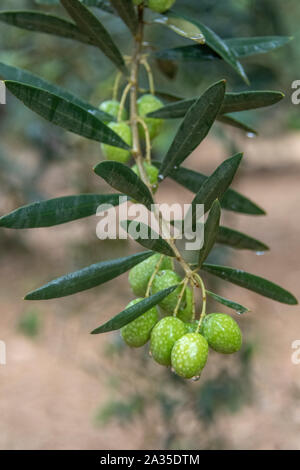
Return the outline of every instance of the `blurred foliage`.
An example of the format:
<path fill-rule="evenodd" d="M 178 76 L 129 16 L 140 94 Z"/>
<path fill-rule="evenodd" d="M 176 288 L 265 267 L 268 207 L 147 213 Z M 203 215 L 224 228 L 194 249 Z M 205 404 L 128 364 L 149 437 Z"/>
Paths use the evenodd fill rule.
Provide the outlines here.
<path fill-rule="evenodd" d="M 26 336 L 33 338 L 37 336 L 40 332 L 41 328 L 41 320 L 39 314 L 39 312 L 35 310 L 28 310 L 23 313 L 19 320 L 18 325 L 18 330 Z"/>

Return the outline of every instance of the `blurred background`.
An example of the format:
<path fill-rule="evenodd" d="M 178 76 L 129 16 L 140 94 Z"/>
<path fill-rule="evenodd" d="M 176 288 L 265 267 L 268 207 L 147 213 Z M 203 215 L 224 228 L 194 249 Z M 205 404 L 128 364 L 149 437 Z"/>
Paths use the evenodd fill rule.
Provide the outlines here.
<path fill-rule="evenodd" d="M 199 382 L 184 381 L 149 360 L 147 350 L 130 350 L 124 347 L 118 333 L 90 337 L 90 331 L 121 310 L 132 298 L 126 274 L 103 286 L 64 299 L 41 302 L 22 301 L 25 293 L 60 275 L 108 258 L 115 258 L 139 250 L 139 246 L 127 241 L 99 241 L 96 236 L 96 216 L 57 227 L 18 231 L 0 229 L 0 294 L 1 298 L 0 339 L 7 344 L 7 366 L 0 366 L 0 449 L 300 449 L 300 366 L 292 363 L 292 342 L 300 338 L 299 308 L 283 305 L 223 282 L 217 285 L 213 278 L 207 280 L 212 289 L 249 307 L 252 311 L 237 318 L 244 334 L 244 346 L 239 354 L 232 357 L 211 354 Z M 252 138 L 241 131 L 217 123 L 203 144 L 186 162 L 186 166 L 207 174 L 235 151 L 244 151 L 246 157 L 233 186 L 268 211 L 266 217 L 243 216 L 227 212 L 225 217 L 227 225 L 250 234 L 268 244 L 272 250 L 259 257 L 251 252 L 217 248 L 213 260 L 244 269 L 279 283 L 299 297 L 300 252 L 299 247 L 300 107 L 291 103 L 291 83 L 299 78 L 300 36 L 299 32 L 300 6 L 298 0 L 177 0 L 178 10 L 202 21 L 224 38 L 241 36 L 286 35 L 295 37 L 288 45 L 271 53 L 252 57 L 243 61 L 251 82 L 250 89 L 267 89 L 284 91 L 286 99 L 276 106 L 245 114 L 245 120 L 260 131 L 258 137 Z M 81 192 L 106 192 L 111 191 L 91 170 L 101 158 L 100 145 L 53 126 L 37 116 L 10 95 L 6 106 L 0 105 L 0 215 L 32 201 Z M 111 97 L 115 71 L 108 61 L 95 49 L 68 40 L 22 30 L 0 23 L 0 62 L 24 68 L 66 88 L 97 106 L 102 101 Z M 231 92 L 248 88 L 222 61 L 177 64 L 153 59 L 151 63 L 158 89 L 185 97 L 197 96 L 212 82 L 225 77 Z M 130 36 L 119 20 L 107 13 L 98 10 L 103 21 L 125 53 L 130 53 Z M 63 10 L 49 1 L 19 0 L 14 1 L 2 0 L 1 9 L 33 9 L 63 15 Z M 189 43 L 166 29 L 154 26 L 148 36 L 156 50 Z M 167 180 L 157 192 L 159 201 L 173 202 L 191 202 L 192 193 Z M 178 126 L 177 121 L 165 124 L 165 132 L 154 142 L 155 158 L 163 156 Z M 147 87 L 146 77 L 142 77 L 142 84 Z M 217 306 L 210 303 L 210 312 Z"/>

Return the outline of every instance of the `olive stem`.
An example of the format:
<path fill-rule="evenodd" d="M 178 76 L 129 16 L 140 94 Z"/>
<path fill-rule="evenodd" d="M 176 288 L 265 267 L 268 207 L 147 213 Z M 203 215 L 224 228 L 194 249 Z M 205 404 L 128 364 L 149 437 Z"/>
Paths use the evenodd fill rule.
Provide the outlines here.
<path fill-rule="evenodd" d="M 196 331 L 196 333 L 199 333 L 201 325 L 206 315 L 206 299 L 207 299 L 205 286 L 201 277 L 197 274 L 194 274 L 195 277 L 199 283 L 201 288 L 202 294 L 202 311 L 199 320 L 198 325 Z"/>
<path fill-rule="evenodd" d="M 164 258 L 164 255 L 161 255 L 150 278 L 148 283 L 146 292 L 145 297 L 149 297 L 150 293 L 150 290 L 153 283 L 154 279 L 156 275 L 159 271 L 161 265 Z"/>
<path fill-rule="evenodd" d="M 188 277 L 186 277 L 183 282 L 183 286 L 180 292 L 176 306 L 174 311 L 173 316 L 176 317 L 180 307 L 181 302 L 185 292 L 186 288 L 187 285 L 189 281 Z"/>

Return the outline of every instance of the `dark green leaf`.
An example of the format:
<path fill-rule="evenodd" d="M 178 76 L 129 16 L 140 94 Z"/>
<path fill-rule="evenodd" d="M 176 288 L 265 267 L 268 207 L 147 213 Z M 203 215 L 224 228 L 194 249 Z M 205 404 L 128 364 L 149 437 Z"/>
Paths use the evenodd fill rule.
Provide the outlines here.
<path fill-rule="evenodd" d="M 25 84 L 13 81 L 5 81 L 6 88 L 32 110 L 50 122 L 63 128 L 70 131 L 90 139 L 105 143 L 114 146 L 129 149 L 129 147 L 118 135 L 107 126 L 99 120 L 91 113 L 77 105 L 66 100 L 56 95 L 35 87 Z"/>
<path fill-rule="evenodd" d="M 160 170 L 160 175 L 164 177 L 168 176 L 171 171 L 185 160 L 207 135 L 219 111 L 223 101 L 225 92 L 225 81 L 223 80 L 213 85 L 207 90 L 203 94 L 188 111 L 165 157 L 162 162 Z"/>
<path fill-rule="evenodd" d="M 19 229 L 45 227 L 61 224 L 96 214 L 98 206 L 105 204 L 115 206 L 119 205 L 123 201 L 119 198 L 127 199 L 126 197 L 118 194 L 108 194 L 104 195 L 92 194 L 82 194 L 80 195 L 68 196 L 56 198 L 45 201 L 40 201 L 21 207 L 6 215 L 0 217 L 0 226 L 8 228 Z"/>
<path fill-rule="evenodd" d="M 135 10 L 133 5 L 132 0 L 111 0 L 111 3 L 121 18 L 128 27 L 133 34 L 134 35 L 136 34 L 138 26 L 138 21 Z"/>
<path fill-rule="evenodd" d="M 257 131 L 239 119 L 238 119 L 232 115 L 223 115 L 219 114 L 217 118 L 217 121 L 223 124 L 229 125 L 238 129 L 242 130 L 247 133 L 257 135 Z"/>
<path fill-rule="evenodd" d="M 15 11 L 0 11 L 0 21 L 29 31 L 45 33 L 79 41 L 83 43 L 92 45 L 93 43 L 89 36 L 84 33 L 73 23 L 53 15 L 41 12 L 31 11 L 13 10 Z"/>
<path fill-rule="evenodd" d="M 227 299 L 210 291 L 206 290 L 206 293 L 216 301 L 234 310 L 235 310 L 235 312 L 239 314 L 243 314 L 251 310 L 245 307 L 240 304 Z"/>
<path fill-rule="evenodd" d="M 265 36 L 260 37 L 238 38 L 223 39 L 223 41 L 231 50 L 235 57 L 242 58 L 257 54 L 265 53 L 282 46 L 289 42 L 292 38 L 291 37 L 277 36 Z M 155 57 L 168 60 L 187 60 L 189 61 L 222 59 L 221 55 L 207 44 L 201 46 L 197 45 L 182 46 L 163 50 L 155 53 Z"/>
<path fill-rule="evenodd" d="M 221 207 L 224 209 L 251 215 L 265 215 L 265 211 L 243 195 L 231 189 L 228 189 L 220 201 Z M 179 184 L 196 194 L 201 186 L 206 180 L 208 177 L 200 173 L 181 166 L 177 170 L 172 170 L 169 176 L 171 178 Z M 156 161 L 152 161 L 154 165 L 160 168 L 160 163 Z"/>
<path fill-rule="evenodd" d="M 262 91 L 250 91 L 234 93 L 226 93 L 225 98 L 223 104 L 221 108 L 221 113 L 224 114 L 255 109 L 270 106 L 275 104 L 280 101 L 284 98 L 284 94 L 280 92 L 274 91 L 264 90 Z"/>
<path fill-rule="evenodd" d="M 79 106 L 92 114 L 101 120 L 110 122 L 115 120 L 115 118 L 107 113 L 104 112 L 84 101 L 72 94 L 68 91 L 41 78 L 23 69 L 16 67 L 11 66 L 0 62 L 0 76 L 3 80 L 7 80 L 20 82 L 24 84 L 33 86 L 44 90 L 54 94 L 69 101 L 74 104 Z"/>
<path fill-rule="evenodd" d="M 82 32 L 92 39 L 93 44 L 97 46 L 122 72 L 126 73 L 126 69 L 123 57 L 109 34 L 95 15 L 84 5 L 78 0 L 61 0 L 62 4 Z"/>
<path fill-rule="evenodd" d="M 223 60 L 233 67 L 236 72 L 240 75 L 247 84 L 249 83 L 247 76 L 241 64 L 237 59 L 234 53 L 227 43 L 223 40 L 213 31 L 210 28 L 199 22 L 195 23 L 199 26 L 204 35 L 206 43 L 210 48 L 214 50 L 217 54 L 221 56 Z"/>
<path fill-rule="evenodd" d="M 220 119 L 220 114 L 224 114 L 255 109 L 272 105 L 284 98 L 284 93 L 273 91 L 251 91 L 249 92 L 225 93 L 224 100 L 219 113 L 218 119 Z M 197 102 L 195 98 L 192 99 L 180 100 L 165 106 L 156 111 L 148 114 L 148 117 L 155 118 L 171 119 L 184 117 L 191 106 Z"/>
<path fill-rule="evenodd" d="M 199 26 L 194 22 L 170 12 L 166 16 L 162 16 L 155 18 L 154 23 L 161 24 L 167 27 L 173 31 L 177 34 L 186 38 L 194 41 L 200 44 L 204 44 L 205 40 L 204 36 Z"/>
<path fill-rule="evenodd" d="M 191 211 L 192 215 L 192 221 L 193 227 L 196 222 L 197 211 L 195 209 L 198 204 L 204 204 L 204 211 L 207 212 L 211 207 L 215 199 L 221 199 L 225 192 L 229 187 L 240 164 L 243 155 L 239 153 L 226 160 L 215 170 L 213 174 L 206 179 L 195 196 L 192 202 L 191 207 L 186 216 L 188 220 Z"/>
<path fill-rule="evenodd" d="M 226 43 L 231 49 L 237 57 L 247 57 L 253 55 L 265 53 L 283 46 L 292 40 L 292 37 L 280 36 L 263 36 L 259 37 L 255 37 L 235 38 L 226 39 Z"/>
<path fill-rule="evenodd" d="M 109 13 L 115 13 L 109 4 L 109 0 L 81 0 L 81 2 L 85 5 L 89 7 L 96 7 L 101 9 Z M 60 0 L 35 0 L 35 2 L 39 4 L 52 5 L 58 5 L 60 4 Z"/>
<path fill-rule="evenodd" d="M 153 203 L 152 196 L 148 188 L 138 176 L 129 168 L 124 164 L 114 161 L 103 161 L 94 168 L 95 173 L 102 178 L 111 186 L 115 189 L 127 195 L 139 203 L 143 204 L 150 210 Z"/>
<path fill-rule="evenodd" d="M 215 200 L 211 207 L 209 214 L 204 226 L 204 243 L 199 253 L 198 266 L 201 267 L 201 266 L 209 254 L 213 247 L 217 239 L 218 233 L 221 214 L 221 208 L 218 200 Z"/>
<path fill-rule="evenodd" d="M 290 293 L 281 287 L 265 279 L 238 269 L 204 263 L 201 268 L 207 272 L 218 277 L 245 288 L 282 303 L 293 305 L 298 303 L 296 298 Z"/>
<path fill-rule="evenodd" d="M 237 249 L 245 249 L 254 251 L 259 252 L 264 252 L 269 250 L 268 246 L 258 240 L 238 231 L 220 225 L 219 230 L 217 237 L 217 243 L 223 244 L 231 247 Z"/>
<path fill-rule="evenodd" d="M 117 277 L 127 271 L 153 254 L 150 250 L 146 252 L 138 253 L 127 257 L 101 262 L 72 273 L 67 274 L 50 282 L 26 295 L 25 300 L 45 300 L 67 296 L 92 288 L 107 282 Z"/>
<path fill-rule="evenodd" d="M 155 294 L 142 300 L 134 305 L 125 309 L 106 323 L 91 332 L 91 334 L 97 334 L 104 333 L 120 329 L 140 316 L 145 313 L 158 304 L 166 297 L 172 292 L 176 289 L 177 285 L 174 285 Z"/>
<path fill-rule="evenodd" d="M 172 249 L 168 243 L 156 232 L 150 227 L 143 223 L 132 220 L 122 220 L 121 225 L 129 234 L 135 241 L 144 247 L 171 257 L 174 257 L 175 255 Z M 0 221 L 1 224 L 1 218 Z"/>

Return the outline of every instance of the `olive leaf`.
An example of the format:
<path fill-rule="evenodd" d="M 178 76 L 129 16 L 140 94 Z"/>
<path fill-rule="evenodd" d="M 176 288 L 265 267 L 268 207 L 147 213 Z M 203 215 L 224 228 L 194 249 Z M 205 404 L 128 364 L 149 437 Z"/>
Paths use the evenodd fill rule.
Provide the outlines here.
<path fill-rule="evenodd" d="M 94 114 L 78 105 L 69 101 L 62 97 L 36 87 L 31 86 L 26 84 L 14 81 L 6 80 L 5 83 L 7 89 L 33 111 L 52 123 L 61 127 L 69 131 L 87 138 L 93 140 L 105 143 L 114 146 L 126 149 L 130 148 L 118 135 L 101 121 L 94 116 Z"/>
<path fill-rule="evenodd" d="M 146 298 L 127 308 L 102 325 L 91 332 L 91 334 L 97 334 L 104 333 L 120 329 L 124 326 L 133 321 L 152 308 L 157 305 L 166 297 L 176 289 L 179 285 L 174 285 Z"/>
<path fill-rule="evenodd" d="M 111 280 L 119 276 L 147 258 L 153 254 L 152 250 L 147 252 L 138 253 L 130 256 L 97 263 L 85 268 L 65 275 L 56 279 L 29 293 L 25 296 L 25 300 L 45 300 L 67 296 L 98 286 Z"/>
<path fill-rule="evenodd" d="M 298 303 L 297 299 L 292 294 L 276 284 L 258 276 L 249 273 L 239 269 L 228 267 L 203 263 L 202 268 L 205 271 L 213 275 L 230 282 L 239 286 L 255 292 L 261 295 L 285 304 L 294 305 Z"/>
<path fill-rule="evenodd" d="M 121 225 L 132 237 L 135 241 L 144 247 L 149 249 L 174 258 L 175 255 L 172 249 L 168 243 L 156 232 L 152 228 L 141 222 L 138 222 L 134 220 L 121 220 Z M 1 218 L 0 220 L 0 226 L 1 224 Z"/>
<path fill-rule="evenodd" d="M 223 195 L 230 185 L 239 166 L 243 155 L 239 153 L 224 161 L 221 165 L 218 166 L 211 176 L 206 179 L 195 196 L 189 209 L 186 215 L 186 220 L 191 221 L 192 228 L 195 225 L 197 216 L 197 205 L 202 204 L 204 205 L 204 212 L 207 212 L 211 207 L 215 199 L 221 199 Z"/>
<path fill-rule="evenodd" d="M 87 217 L 96 214 L 97 209 L 102 206 L 103 210 L 107 210 L 106 205 L 117 206 L 127 200 L 126 196 L 119 194 L 107 194 L 103 195 L 97 194 L 82 194 L 55 198 L 44 201 L 35 202 L 21 207 L 4 216 L 0 217 L 0 226 L 8 228 L 21 229 L 44 227 L 57 225 Z"/>
<path fill-rule="evenodd" d="M 232 115 L 227 114 L 229 115 L 224 114 L 226 115 L 220 115 L 217 117 L 217 121 L 223 124 L 230 125 L 230 126 L 244 131 L 251 135 L 253 134 L 253 136 L 258 134 L 258 132 L 253 128 L 241 120 Z"/>
<path fill-rule="evenodd" d="M 224 209 L 240 213 L 251 215 L 265 215 L 265 211 L 252 201 L 234 190 L 229 188 L 220 200 L 221 207 Z M 195 193 L 197 193 L 203 183 L 205 182 L 208 177 L 200 173 L 182 166 L 171 171 L 169 177 L 187 189 Z M 161 163 L 153 160 L 153 164 L 159 169 Z"/>
<path fill-rule="evenodd" d="M 116 120 L 113 116 L 84 101 L 80 98 L 74 95 L 67 90 L 51 83 L 41 77 L 37 76 L 26 70 L 5 64 L 0 61 L 0 77 L 4 80 L 15 81 L 23 84 L 32 86 L 54 94 L 84 109 L 102 121 L 110 122 Z"/>
<path fill-rule="evenodd" d="M 167 27 L 177 34 L 186 38 L 194 41 L 200 44 L 205 44 L 205 38 L 199 26 L 192 21 L 191 21 L 174 13 L 170 12 L 165 16 L 160 16 L 154 19 L 154 23 L 163 25 Z"/>
<path fill-rule="evenodd" d="M 239 314 L 243 314 L 250 311 L 249 309 L 236 302 L 230 300 L 223 297 L 208 290 L 206 290 L 206 293 L 216 301 L 227 307 L 231 308 L 231 309 L 235 310 L 235 312 Z"/>
<path fill-rule="evenodd" d="M 136 34 L 138 26 L 138 21 L 135 10 L 133 5 L 132 0 L 111 0 L 111 3 L 121 18 L 128 27 L 134 36 Z"/>
<path fill-rule="evenodd" d="M 209 254 L 213 247 L 217 239 L 221 214 L 221 209 L 219 201 L 216 199 L 212 205 L 207 219 L 204 225 L 204 243 L 199 253 L 198 262 L 198 266 L 201 266 Z"/>
<path fill-rule="evenodd" d="M 126 73 L 126 66 L 122 55 L 112 39 L 110 35 L 96 16 L 84 5 L 78 0 L 61 0 L 62 4 L 82 32 L 91 38 L 92 42 L 124 73 Z"/>
<path fill-rule="evenodd" d="M 236 249 L 246 249 L 254 251 L 261 253 L 269 250 L 268 246 L 262 242 L 248 235 L 243 233 L 224 226 L 220 226 L 217 236 L 216 242 L 222 244 L 229 246 Z"/>
<path fill-rule="evenodd" d="M 207 135 L 220 109 L 224 99 L 225 89 L 225 81 L 221 80 L 207 89 L 189 109 L 168 151 L 161 164 L 160 171 L 160 175 L 164 177 L 168 176 L 171 171 L 182 163 L 204 139 Z"/>
<path fill-rule="evenodd" d="M 225 114 L 256 109 L 273 105 L 277 103 L 284 98 L 284 94 L 280 92 L 265 90 L 263 91 L 252 91 L 233 93 L 225 93 L 224 99 L 217 119 L 219 119 Z M 196 98 L 189 99 L 177 100 L 175 102 L 168 104 L 154 112 L 149 113 L 148 117 L 154 118 L 173 119 L 181 118 L 185 116 L 191 106 L 195 104 Z"/>
<path fill-rule="evenodd" d="M 151 211 L 151 206 L 154 202 L 150 191 L 143 181 L 129 168 L 124 164 L 114 161 L 103 161 L 94 168 L 96 174 L 101 177 L 111 186 L 115 189 L 127 195 L 139 203 L 144 204 Z"/>

